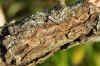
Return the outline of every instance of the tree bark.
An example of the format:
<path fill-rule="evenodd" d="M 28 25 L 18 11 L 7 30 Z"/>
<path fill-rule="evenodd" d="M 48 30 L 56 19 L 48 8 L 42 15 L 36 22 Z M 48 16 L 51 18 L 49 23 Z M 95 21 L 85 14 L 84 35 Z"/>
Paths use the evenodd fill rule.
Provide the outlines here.
<path fill-rule="evenodd" d="M 81 45 L 86 42 L 93 42 L 100 41 L 100 18 L 99 16 L 100 12 L 100 8 L 98 8 L 93 5 L 89 3 L 85 2 L 86 3 L 80 3 L 75 6 L 59 7 L 58 6 L 53 8 L 51 11 L 37 13 L 37 14 L 30 16 L 25 18 L 19 22 L 14 23 L 3 27 L 1 32 L 0 39 L 0 57 L 1 55 L 0 61 L 0 65 L 3 66 L 32 66 L 39 63 L 44 62 L 49 56 L 54 55 L 52 54 L 58 50 L 61 50 L 71 48 L 72 46 Z"/>

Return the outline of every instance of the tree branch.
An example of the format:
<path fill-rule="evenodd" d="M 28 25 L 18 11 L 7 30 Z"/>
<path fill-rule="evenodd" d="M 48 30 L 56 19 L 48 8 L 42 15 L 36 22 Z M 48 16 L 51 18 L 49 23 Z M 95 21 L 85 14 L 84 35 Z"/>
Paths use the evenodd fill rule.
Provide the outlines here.
<path fill-rule="evenodd" d="M 46 12 L 41 12 L 34 15 L 30 16 L 26 18 L 20 22 L 17 22 L 13 24 L 10 24 L 2 28 L 1 37 L 0 41 L 1 41 L 0 45 L 1 55 L 2 62 L 6 65 L 10 65 L 21 66 L 21 65 L 23 66 L 32 65 L 32 66 L 38 63 L 40 63 L 44 61 L 55 52 L 58 50 L 67 49 L 73 47 L 71 46 L 81 45 L 86 42 L 88 41 L 91 42 L 100 41 L 100 19 L 98 14 L 100 13 L 100 8 L 97 7 L 89 3 L 80 3 L 73 7 L 74 6 L 62 7 L 56 7 L 50 11 Z"/>

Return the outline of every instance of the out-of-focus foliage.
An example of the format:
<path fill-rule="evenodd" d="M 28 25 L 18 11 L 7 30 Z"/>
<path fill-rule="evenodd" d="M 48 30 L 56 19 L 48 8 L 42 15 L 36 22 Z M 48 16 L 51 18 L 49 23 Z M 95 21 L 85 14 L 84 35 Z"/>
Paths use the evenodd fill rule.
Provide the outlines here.
<path fill-rule="evenodd" d="M 74 47 L 68 50 L 59 51 L 57 52 L 47 60 L 43 63 L 41 64 L 36 65 L 39 66 L 100 66 L 100 43 L 99 42 L 97 43 L 93 43 L 95 44 L 90 43 L 84 44 L 86 45 L 78 46 Z"/>
<path fill-rule="evenodd" d="M 96 43 L 88 43 L 85 45 L 75 47 L 68 50 L 59 51 L 57 52 L 47 60 L 44 63 L 36 65 L 39 66 L 100 66 L 100 43 L 98 42 Z M 20 20 L 25 16 L 26 16 L 36 13 L 38 11 L 43 11 L 47 9 L 51 8 L 60 2 L 58 1 L 60 0 L 0 0 L 0 5 L 1 3 L 4 10 L 4 12 L 6 16 L 7 21 L 9 22 L 13 20 Z M 84 1 L 82 0 L 65 0 L 66 4 L 69 5 L 73 5 L 79 2 Z"/>
<path fill-rule="evenodd" d="M 49 9 L 47 8 L 51 8 L 57 4 L 59 4 L 60 1 L 58 0 L 0 0 L 2 2 L 4 10 L 6 17 L 6 18 L 8 21 L 8 22 L 12 20 L 12 19 L 19 20 L 23 18 L 24 16 L 28 16 L 37 12 L 38 11 L 43 11 Z M 65 0 L 66 4 L 69 5 L 75 5 L 75 4 L 80 2 L 84 0 Z"/>
<path fill-rule="evenodd" d="M 57 1 L 56 3 L 56 0 L 6 0 L 3 4 L 4 11 L 6 16 L 6 18 L 8 21 L 8 22 L 14 19 L 16 20 L 20 20 L 21 19 L 25 16 L 28 16 L 37 12 L 38 11 L 43 11 L 49 8 L 52 8 L 55 4 L 56 6 Z"/>
<path fill-rule="evenodd" d="M 85 55 L 84 54 L 85 52 L 84 47 L 79 47 L 75 48 L 77 50 L 74 50 L 72 55 L 73 59 L 72 61 L 74 64 L 78 64 L 81 63 Z"/>
<path fill-rule="evenodd" d="M 83 0 L 65 0 L 66 5 L 68 5 L 72 6 L 73 4 L 73 6 L 77 4 L 78 3 L 83 2 Z"/>
<path fill-rule="evenodd" d="M 3 5 L 1 4 L 5 1 L 4 0 L 0 0 L 0 5 Z"/>

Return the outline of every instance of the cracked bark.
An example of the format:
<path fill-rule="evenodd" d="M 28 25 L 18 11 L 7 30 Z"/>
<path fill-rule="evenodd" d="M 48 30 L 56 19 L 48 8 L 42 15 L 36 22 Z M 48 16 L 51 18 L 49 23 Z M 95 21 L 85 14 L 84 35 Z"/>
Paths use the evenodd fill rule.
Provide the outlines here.
<path fill-rule="evenodd" d="M 58 50 L 61 50 L 70 48 L 77 45 L 81 45 L 86 42 L 93 42 L 100 41 L 100 18 L 99 16 L 100 12 L 100 8 L 97 8 L 93 5 L 89 3 L 80 3 L 73 7 L 74 6 L 62 7 L 58 7 L 58 6 L 54 8 L 50 11 L 46 12 L 42 12 L 25 18 L 19 22 L 14 23 L 3 27 L 1 32 L 0 39 L 0 57 L 1 55 L 0 61 L 0 65 L 3 66 L 32 66 L 39 63 L 44 62 L 49 56 L 54 55 L 52 54 Z"/>

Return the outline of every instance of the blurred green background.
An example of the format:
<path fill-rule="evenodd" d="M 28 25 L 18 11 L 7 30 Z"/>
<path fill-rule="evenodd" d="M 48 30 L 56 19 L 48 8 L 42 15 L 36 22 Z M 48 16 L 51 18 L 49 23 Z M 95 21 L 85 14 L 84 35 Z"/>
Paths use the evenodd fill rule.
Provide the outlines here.
<path fill-rule="evenodd" d="M 100 43 L 98 42 L 94 43 L 86 43 L 85 45 L 79 46 L 74 47 L 70 49 L 56 52 L 53 56 L 49 57 L 44 63 L 36 65 L 37 66 L 100 66 Z M 22 19 L 23 17 L 28 16 L 37 12 L 46 10 L 50 8 L 51 8 L 57 4 L 59 4 L 59 0 L 0 0 L 0 6 L 2 7 L 5 17 L 6 17 L 6 21 L 9 22 L 13 20 L 14 20 L 18 21 Z M 80 1 L 78 0 L 66 0 L 67 5 L 73 4 L 77 1 Z"/>

